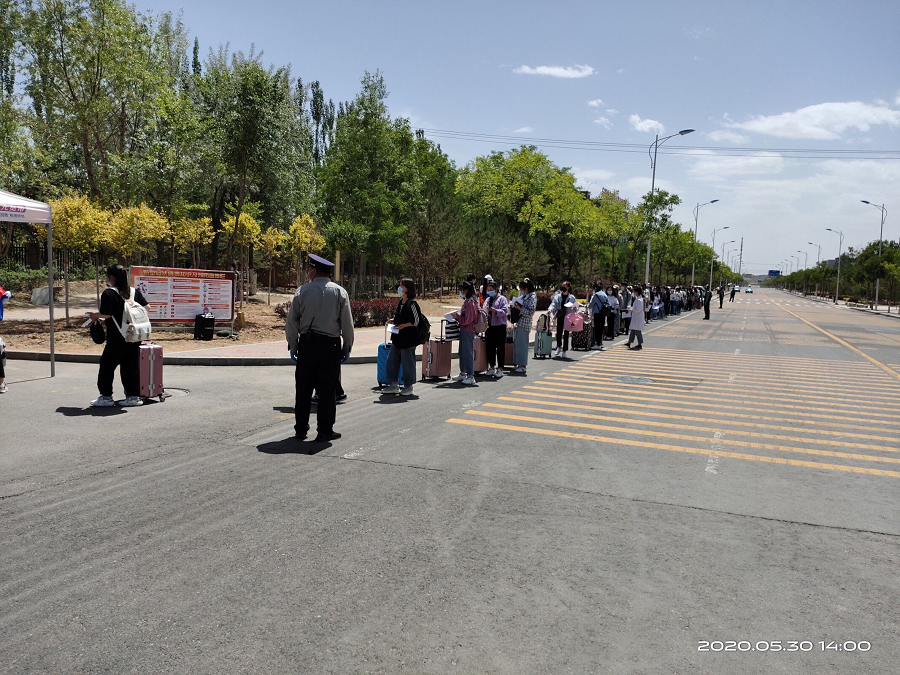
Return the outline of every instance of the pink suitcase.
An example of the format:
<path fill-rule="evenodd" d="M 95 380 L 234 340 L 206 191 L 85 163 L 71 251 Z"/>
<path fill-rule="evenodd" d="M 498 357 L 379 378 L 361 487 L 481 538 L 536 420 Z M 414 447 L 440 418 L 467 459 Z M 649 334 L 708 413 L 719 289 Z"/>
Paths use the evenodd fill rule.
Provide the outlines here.
<path fill-rule="evenodd" d="M 505 367 L 511 367 L 515 365 L 514 342 L 507 341 L 505 344 Z"/>
<path fill-rule="evenodd" d="M 163 381 L 163 351 L 161 346 L 153 343 L 142 343 L 139 348 L 140 396 L 144 398 L 151 398 L 158 397 L 161 402 L 165 400 Z"/>
<path fill-rule="evenodd" d="M 474 373 L 482 373 L 488 370 L 488 365 L 486 351 L 486 343 L 483 337 L 476 336 L 474 340 Z"/>
<path fill-rule="evenodd" d="M 452 342 L 444 340 L 432 339 L 425 345 L 422 361 L 422 379 L 429 378 L 449 378 L 451 373 Z"/>

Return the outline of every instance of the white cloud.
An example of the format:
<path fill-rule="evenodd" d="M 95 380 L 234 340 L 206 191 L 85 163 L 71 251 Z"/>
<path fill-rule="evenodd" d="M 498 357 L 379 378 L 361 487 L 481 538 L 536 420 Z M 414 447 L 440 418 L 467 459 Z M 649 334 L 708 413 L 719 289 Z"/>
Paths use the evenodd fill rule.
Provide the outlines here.
<path fill-rule="evenodd" d="M 750 139 L 746 136 L 732 131 L 724 130 L 716 130 L 705 134 L 709 139 L 715 142 L 733 144 L 741 144 L 748 143 Z"/>
<path fill-rule="evenodd" d="M 608 129 L 612 128 L 612 124 L 608 118 L 601 116 L 594 120 L 594 124 L 596 124 Z"/>
<path fill-rule="evenodd" d="M 618 68 L 616 72 L 619 74 L 622 74 L 626 71 L 622 68 Z"/>
<path fill-rule="evenodd" d="M 716 155 L 710 152 L 697 151 L 701 156 L 695 159 L 689 172 L 692 177 L 704 181 L 711 182 L 735 176 L 757 176 L 777 174 L 785 168 L 785 160 L 779 153 L 763 152 L 755 153 L 748 156 L 730 156 Z"/>
<path fill-rule="evenodd" d="M 900 106 L 900 93 L 899 91 L 895 99 L 895 105 L 896 105 Z"/>
<path fill-rule="evenodd" d="M 530 133 L 534 131 L 533 127 L 528 126 L 524 126 L 517 129 L 516 129 L 514 133 Z"/>
<path fill-rule="evenodd" d="M 664 126 L 658 121 L 650 119 L 642 119 L 638 114 L 632 114 L 629 118 L 630 125 L 634 130 L 644 132 L 655 132 L 660 134 L 664 132 Z"/>
<path fill-rule="evenodd" d="M 595 73 L 594 69 L 587 65 L 580 65 L 576 64 L 575 66 L 542 66 L 532 67 L 525 65 L 519 66 L 512 71 L 518 74 L 545 75 L 553 77 L 569 79 L 580 78 L 585 78 Z"/>
<path fill-rule="evenodd" d="M 599 107 L 603 105 L 604 105 L 604 103 L 601 99 L 597 98 L 598 99 L 594 99 L 587 102 L 587 105 L 591 107 Z"/>
<path fill-rule="evenodd" d="M 619 112 L 615 109 L 609 108 L 607 108 L 605 112 L 609 115 L 612 116 L 616 115 Z"/>
<path fill-rule="evenodd" d="M 712 29 L 708 27 L 697 27 L 686 30 L 688 36 L 694 39 L 698 40 L 713 33 Z"/>
<path fill-rule="evenodd" d="M 883 105 L 868 104 L 856 101 L 823 103 L 805 107 L 795 111 L 768 116 L 757 116 L 747 122 L 733 123 L 728 126 L 734 128 L 781 138 L 831 140 L 839 139 L 841 134 L 849 129 L 855 129 L 867 133 L 873 125 L 887 124 L 892 127 L 900 126 L 900 112 Z"/>

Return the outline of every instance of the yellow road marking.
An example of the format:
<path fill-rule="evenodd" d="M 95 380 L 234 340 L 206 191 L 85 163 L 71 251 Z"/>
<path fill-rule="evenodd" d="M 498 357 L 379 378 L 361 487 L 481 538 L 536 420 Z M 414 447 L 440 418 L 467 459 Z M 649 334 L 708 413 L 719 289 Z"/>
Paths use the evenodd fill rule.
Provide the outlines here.
<path fill-rule="evenodd" d="M 776 388 L 765 395 L 744 392 L 762 392 L 765 388 L 747 387 L 736 384 L 724 385 L 717 383 L 706 384 L 702 380 L 693 385 L 677 385 L 683 388 L 656 381 L 646 384 L 625 382 L 572 372 L 568 369 L 559 373 L 546 376 L 552 380 L 572 381 L 599 384 L 607 384 L 611 387 L 626 386 L 635 386 L 654 391 L 689 391 L 701 394 L 708 393 L 713 394 L 724 393 L 745 399 L 770 402 L 803 400 L 812 403 L 837 404 L 842 408 L 861 411 L 867 414 L 876 406 L 888 411 L 894 410 L 900 417 L 900 408 L 894 399 L 869 397 L 868 401 L 846 397 L 842 393 L 840 400 L 836 401 L 834 395 L 824 396 L 811 393 L 798 393 L 793 395 L 789 392 L 779 392 Z"/>
<path fill-rule="evenodd" d="M 895 443 L 899 440 L 894 437 L 858 433 L 862 429 L 868 428 L 855 425 L 833 424 L 831 425 L 851 429 L 847 431 L 839 431 L 817 428 L 811 429 L 769 424 L 765 428 L 833 436 L 850 436 L 857 438 Z M 589 410 L 609 410 L 609 404 L 592 406 L 567 402 L 561 403 L 544 400 L 556 396 L 534 394 L 527 392 L 517 392 L 522 396 L 534 396 L 539 398 L 520 398 L 504 396 L 498 396 L 497 400 Z M 627 407 L 629 415 L 658 416 L 657 411 L 646 411 L 646 403 L 634 403 L 622 401 L 618 396 L 615 401 L 616 407 Z M 782 418 L 729 412 L 728 417 L 768 421 L 795 422 L 794 420 Z M 743 422 L 732 419 L 720 419 L 715 422 L 727 425 L 747 426 L 757 428 L 761 425 L 757 422 Z M 799 420 L 795 423 L 815 424 L 820 425 L 820 421 L 803 421 Z M 561 397 L 576 400 L 583 400 L 575 397 Z M 706 414 L 711 411 L 701 411 Z"/>
<path fill-rule="evenodd" d="M 789 310 L 782 306 L 781 309 L 801 321 L 813 328 L 866 359 L 876 366 L 892 376 L 900 381 L 900 374 L 879 361 L 868 355 L 849 343 L 833 334 Z"/>
<path fill-rule="evenodd" d="M 630 375 L 646 372 L 648 377 L 655 377 L 668 380 L 727 380 L 733 373 L 743 381 L 751 383 L 762 383 L 795 389 L 808 388 L 794 382 L 799 378 L 812 387 L 833 385 L 836 378 L 845 378 L 851 375 L 832 370 L 829 376 L 811 375 L 803 370 L 795 371 L 774 370 L 769 377 L 758 376 L 759 368 L 748 368 L 747 365 L 718 368 L 711 368 L 706 365 L 688 365 L 666 366 L 654 369 L 653 364 L 637 364 L 633 361 L 613 361 L 605 359 L 592 360 L 585 359 L 573 364 L 570 368 L 600 373 L 612 373 Z M 866 377 L 871 383 L 874 379 L 882 390 L 900 393 L 900 385 L 894 383 L 888 378 L 866 366 L 870 370 Z M 852 385 L 846 385 L 847 390 L 856 393 L 864 393 L 871 391 L 871 387 L 859 387 Z M 696 377 L 699 372 L 704 373 L 702 378 Z M 846 386 L 841 382 L 842 389 Z M 664 375 L 659 374 L 662 369 Z"/>
<path fill-rule="evenodd" d="M 663 424 L 667 430 L 671 428 L 710 432 L 725 431 L 747 437 L 776 439 L 784 441 L 843 447 L 888 452 L 900 452 L 900 447 L 894 448 L 877 445 L 783 435 L 749 431 L 716 429 L 704 426 L 678 423 L 667 420 Z M 615 422 L 620 421 L 620 417 L 609 416 L 595 413 L 591 414 L 566 411 L 559 411 L 521 406 L 516 406 L 493 403 L 485 403 L 484 407 L 534 412 L 553 415 L 559 415 Z M 654 431 L 640 432 L 641 433 L 657 433 Z M 666 430 L 665 435 L 670 435 Z"/>
<path fill-rule="evenodd" d="M 814 455 L 876 462 L 900 464 L 900 458 L 874 456 L 859 454 L 801 448 L 748 441 L 724 437 L 715 440 L 719 444 L 725 444 L 757 449 L 800 454 Z M 569 420 L 559 420 L 517 415 L 499 415 L 502 419 L 534 422 L 559 426 L 577 427 L 620 434 L 645 435 L 649 432 L 643 429 L 633 430 L 617 426 L 600 425 Z M 683 434 L 675 434 L 667 431 L 665 437 L 701 443 L 712 441 L 714 439 Z M 469 410 L 464 414 L 491 417 L 499 417 L 495 412 L 480 410 Z M 609 442 L 619 442 L 620 438 L 608 438 Z"/>
<path fill-rule="evenodd" d="M 651 385 L 632 384 L 615 382 L 613 387 L 572 384 L 570 378 L 549 376 L 544 380 L 537 381 L 536 384 L 565 385 L 575 390 L 604 391 L 609 393 L 616 392 L 620 389 L 647 391 L 648 395 L 655 397 L 658 393 L 675 394 L 681 393 L 688 394 L 693 394 L 697 397 L 709 395 L 715 395 L 718 400 L 736 405 L 742 405 L 753 399 L 769 403 L 776 403 L 779 407 L 793 410 L 806 411 L 822 410 L 821 407 L 800 406 L 783 403 L 778 398 L 743 394 L 736 398 L 724 398 L 724 392 L 716 389 L 703 388 L 700 392 L 701 385 L 690 391 L 673 391 L 664 387 L 655 387 Z M 826 403 L 831 403 L 854 415 L 877 419 L 884 418 L 888 420 L 896 420 L 900 411 L 895 415 L 869 412 L 866 407 L 830 400 Z"/>
<path fill-rule="evenodd" d="M 613 405 L 621 399 L 639 401 L 646 405 L 650 403 L 667 403 L 677 404 L 688 403 L 694 408 L 711 408 L 730 411 L 735 406 L 697 401 L 696 398 L 657 395 L 653 396 L 633 396 L 616 392 L 615 398 L 589 399 L 609 405 Z M 760 417 L 760 419 L 768 419 L 801 424 L 821 424 L 849 428 L 861 428 L 858 424 L 845 424 L 833 421 L 835 416 L 807 413 L 796 413 L 797 417 L 785 417 L 794 413 L 786 412 L 780 417 Z M 528 385 L 522 385 L 530 391 L 513 391 L 516 393 L 582 401 L 586 399 L 587 393 L 564 388 L 552 387 L 539 387 Z M 530 390 L 538 392 L 561 392 L 565 394 L 573 394 L 580 393 L 582 396 L 564 396 L 557 394 L 534 393 Z M 875 420 L 872 424 L 888 425 L 890 423 Z M 891 427 L 878 428 L 879 431 L 891 431 Z M 818 419 L 804 419 L 804 417 Z M 734 415 L 741 416 L 740 412 Z"/>
<path fill-rule="evenodd" d="M 839 465 L 749 454 L 719 451 L 713 452 L 708 449 L 692 448 L 624 439 L 617 439 L 615 443 L 641 448 L 666 450 L 706 456 L 713 455 L 721 457 L 739 459 L 794 466 L 890 477 L 900 477 L 900 472 L 873 468 Z M 451 418 L 446 421 L 449 423 L 519 432 L 608 443 L 609 439 L 600 436 L 553 430 L 523 427 L 465 419 Z"/>

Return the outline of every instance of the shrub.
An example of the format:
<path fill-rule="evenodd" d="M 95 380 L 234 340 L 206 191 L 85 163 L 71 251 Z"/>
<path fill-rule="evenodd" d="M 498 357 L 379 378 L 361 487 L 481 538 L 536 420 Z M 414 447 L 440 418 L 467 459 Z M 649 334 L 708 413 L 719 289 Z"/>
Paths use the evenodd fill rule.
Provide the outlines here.
<path fill-rule="evenodd" d="M 0 284 L 4 289 L 15 293 L 30 294 L 35 287 L 47 286 L 47 269 L 37 270 L 33 270 L 16 266 L 18 267 L 0 268 Z M 58 275 L 54 282 L 58 284 Z"/>
<path fill-rule="evenodd" d="M 394 318 L 397 303 L 396 299 L 381 298 L 368 300 L 355 300 L 350 303 L 355 328 L 360 328 L 378 326 L 383 326 Z M 275 305 L 274 310 L 279 317 L 286 319 L 292 301 L 288 301 Z"/>
<path fill-rule="evenodd" d="M 393 319 L 397 304 L 397 299 L 381 298 L 376 299 L 351 301 L 351 311 L 353 315 L 355 327 L 360 327 L 383 326 L 389 321 Z"/>

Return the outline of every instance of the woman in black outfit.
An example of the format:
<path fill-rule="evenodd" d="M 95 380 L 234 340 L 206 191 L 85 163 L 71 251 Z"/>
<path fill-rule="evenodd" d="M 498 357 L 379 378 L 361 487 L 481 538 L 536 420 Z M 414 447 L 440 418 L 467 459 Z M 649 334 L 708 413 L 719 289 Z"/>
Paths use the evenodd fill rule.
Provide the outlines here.
<path fill-rule="evenodd" d="M 139 406 L 143 404 L 140 393 L 139 356 L 140 343 L 126 342 L 119 328 L 122 323 L 126 299 L 134 292 L 134 301 L 143 306 L 148 304 L 141 292 L 131 288 L 128 283 L 127 272 L 121 265 L 110 265 L 107 270 L 109 288 L 101 294 L 99 311 L 90 313 L 90 317 L 94 322 L 103 319 L 106 325 L 106 342 L 101 356 L 98 377 L 98 387 L 100 396 L 90 403 L 96 407 L 107 407 L 115 405 L 113 397 L 113 380 L 116 367 L 120 367 L 120 375 L 126 397 L 121 406 Z"/>
<path fill-rule="evenodd" d="M 400 299 L 394 316 L 394 327 L 399 331 L 391 336 L 392 346 L 387 359 L 386 374 L 391 384 L 382 390 L 382 394 L 399 394 L 403 396 L 412 395 L 416 374 L 415 350 L 419 343 L 418 327 L 420 316 L 420 309 L 415 299 L 415 284 L 412 279 L 406 278 L 401 280 L 397 290 Z M 398 382 L 401 365 L 404 385 L 402 390 Z"/>

